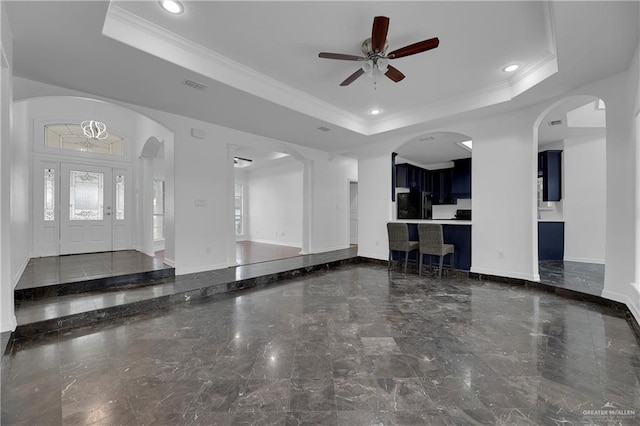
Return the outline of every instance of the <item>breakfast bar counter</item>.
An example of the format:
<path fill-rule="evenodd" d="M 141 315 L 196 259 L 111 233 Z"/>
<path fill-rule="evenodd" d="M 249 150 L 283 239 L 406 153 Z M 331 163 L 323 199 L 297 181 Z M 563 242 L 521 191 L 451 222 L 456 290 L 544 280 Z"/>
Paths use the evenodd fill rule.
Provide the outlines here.
<path fill-rule="evenodd" d="M 394 222 L 408 224 L 410 240 L 418 241 L 417 223 L 432 223 L 441 224 L 443 228 L 444 243 L 453 244 L 455 248 L 454 256 L 455 262 L 455 269 L 460 270 L 469 271 L 471 267 L 471 230 L 472 220 L 466 220 L 428 219 L 423 220 L 415 219 L 402 219 L 391 221 Z M 428 262 L 425 255 L 425 262 Z"/>

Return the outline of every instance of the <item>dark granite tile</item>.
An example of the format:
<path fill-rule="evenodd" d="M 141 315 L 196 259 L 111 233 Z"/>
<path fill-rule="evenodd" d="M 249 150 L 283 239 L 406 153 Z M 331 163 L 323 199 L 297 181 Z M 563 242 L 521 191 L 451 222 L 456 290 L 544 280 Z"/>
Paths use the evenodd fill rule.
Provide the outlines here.
<path fill-rule="evenodd" d="M 159 283 L 157 297 L 141 296 L 154 285 L 107 293 L 103 300 L 113 300 L 112 305 L 89 313 L 20 326 L 48 333 L 14 340 L 2 363 L 2 424 L 312 424 L 343 425 L 376 424 L 403 425 L 474 424 L 605 424 L 610 423 L 635 424 L 638 418 L 596 418 L 583 410 L 630 409 L 640 406 L 640 352 L 635 333 L 622 312 L 588 302 L 565 299 L 536 289 L 453 276 L 442 280 L 388 272 L 385 265 L 355 263 L 310 273 L 304 269 L 296 276 L 274 272 L 278 281 L 247 279 L 243 292 L 211 295 L 211 288 L 229 278 L 230 271 L 212 271 Z M 117 297 L 128 298 L 131 303 L 117 304 Z M 265 273 L 266 265 L 248 271 Z"/>

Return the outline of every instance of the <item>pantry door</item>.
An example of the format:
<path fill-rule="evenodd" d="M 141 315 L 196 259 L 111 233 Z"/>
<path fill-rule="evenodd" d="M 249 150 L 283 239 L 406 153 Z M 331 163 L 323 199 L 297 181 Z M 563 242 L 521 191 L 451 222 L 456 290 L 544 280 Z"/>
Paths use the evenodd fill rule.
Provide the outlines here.
<path fill-rule="evenodd" d="M 113 212 L 112 206 L 113 200 L 113 173 L 111 168 L 64 163 L 61 166 L 60 217 L 60 255 L 72 254 L 111 251 L 113 246 L 112 242 Z"/>

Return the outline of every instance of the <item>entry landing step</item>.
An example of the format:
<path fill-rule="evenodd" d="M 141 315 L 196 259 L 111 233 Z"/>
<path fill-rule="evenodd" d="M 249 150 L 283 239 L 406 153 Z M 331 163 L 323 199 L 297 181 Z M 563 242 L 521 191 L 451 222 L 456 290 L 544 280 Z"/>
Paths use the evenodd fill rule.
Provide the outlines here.
<path fill-rule="evenodd" d="M 14 298 L 16 302 L 61 296 L 80 293 L 127 287 L 140 287 L 152 281 L 175 276 L 175 269 L 164 264 L 162 258 L 148 256 L 137 251 L 131 250 L 122 251 L 36 258 L 30 260 L 15 289 Z"/>
<path fill-rule="evenodd" d="M 243 289 L 264 287 L 275 282 L 318 271 L 332 269 L 346 264 L 361 262 L 357 255 L 357 248 L 353 248 L 222 269 L 139 282 L 136 287 L 112 288 L 100 291 L 93 290 L 75 294 L 59 295 L 45 298 L 24 300 L 16 302 L 16 316 L 18 325 L 12 336 L 13 339 L 26 338 L 45 333 L 62 332 L 75 328 L 94 324 L 112 318 L 137 314 L 181 303 L 200 301 L 211 296 Z"/>

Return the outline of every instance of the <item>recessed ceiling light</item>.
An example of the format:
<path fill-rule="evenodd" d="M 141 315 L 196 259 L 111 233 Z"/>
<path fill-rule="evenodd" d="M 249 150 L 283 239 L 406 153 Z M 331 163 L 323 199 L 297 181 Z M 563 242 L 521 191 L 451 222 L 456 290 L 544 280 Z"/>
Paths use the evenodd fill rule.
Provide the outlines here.
<path fill-rule="evenodd" d="M 181 2 L 180 2 L 176 0 L 159 0 L 159 2 L 162 8 L 166 11 L 172 14 L 181 14 L 184 12 L 184 8 Z"/>
<path fill-rule="evenodd" d="M 381 110 L 377 108 L 374 108 L 369 111 L 370 116 L 371 115 L 378 115 L 382 112 Z"/>
<path fill-rule="evenodd" d="M 517 70 L 520 66 L 517 64 L 511 64 L 505 67 L 504 67 L 502 71 L 505 72 L 513 72 Z"/>

